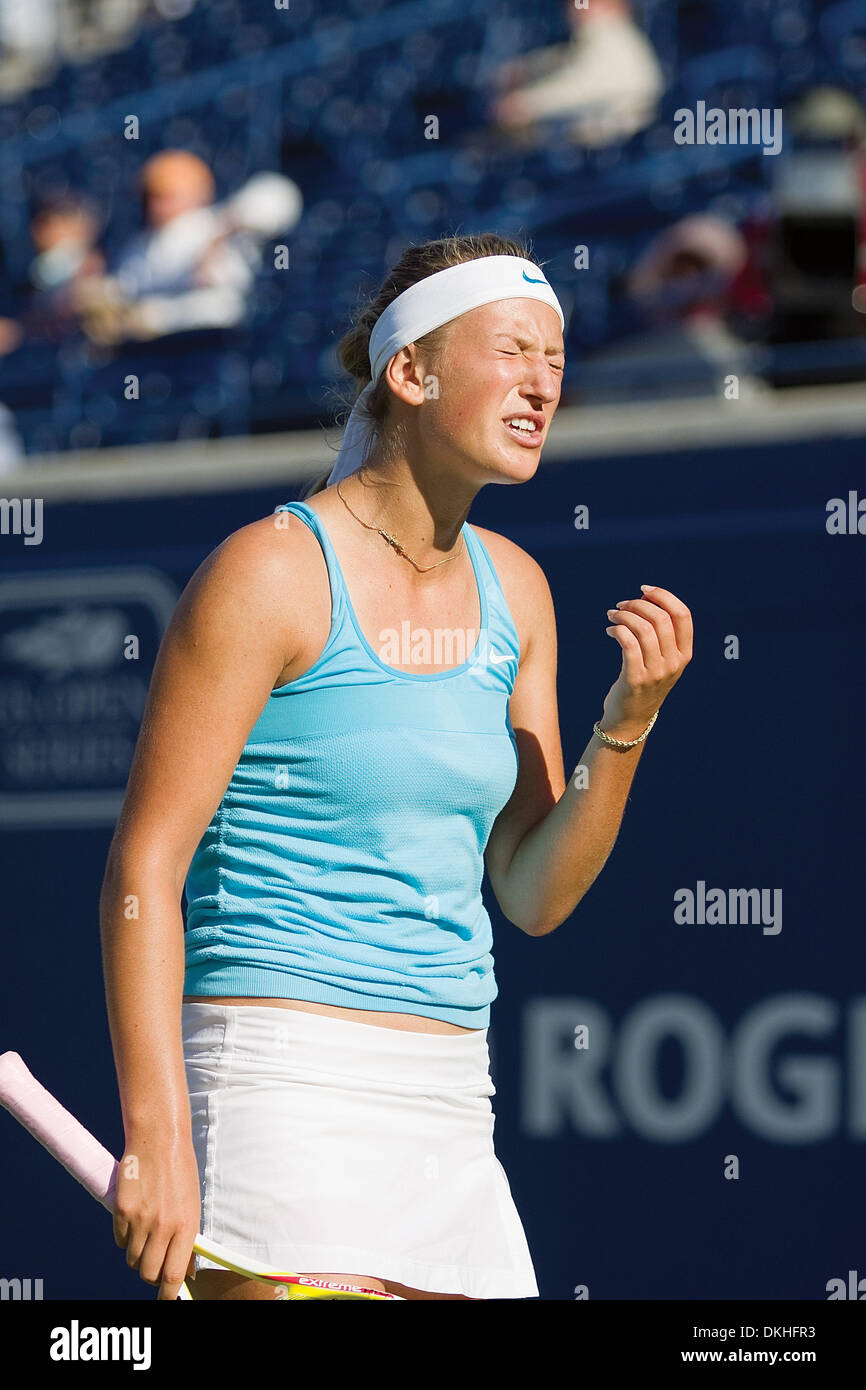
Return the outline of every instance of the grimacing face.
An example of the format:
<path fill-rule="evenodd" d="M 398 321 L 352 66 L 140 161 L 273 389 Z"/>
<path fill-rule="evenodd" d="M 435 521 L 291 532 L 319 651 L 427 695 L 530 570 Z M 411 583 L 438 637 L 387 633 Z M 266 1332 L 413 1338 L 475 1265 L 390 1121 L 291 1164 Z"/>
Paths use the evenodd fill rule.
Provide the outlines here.
<path fill-rule="evenodd" d="M 438 364 L 437 394 L 425 398 L 417 422 L 423 429 L 423 447 L 444 461 L 448 460 L 480 481 L 524 481 L 534 475 L 561 393 L 565 354 L 559 318 L 554 309 L 541 301 L 519 297 L 483 305 L 453 320 Z"/>

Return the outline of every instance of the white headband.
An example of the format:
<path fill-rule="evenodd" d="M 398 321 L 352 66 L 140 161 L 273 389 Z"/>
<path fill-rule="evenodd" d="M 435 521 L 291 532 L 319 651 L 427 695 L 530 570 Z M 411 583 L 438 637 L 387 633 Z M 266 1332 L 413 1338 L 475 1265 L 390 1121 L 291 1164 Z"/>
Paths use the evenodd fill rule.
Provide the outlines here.
<path fill-rule="evenodd" d="M 494 301 L 513 298 L 529 298 L 545 302 L 557 311 L 563 331 L 565 326 L 564 316 L 558 299 L 539 267 L 527 259 L 510 255 L 495 255 L 475 259 L 450 267 L 426 277 L 397 296 L 379 317 L 371 333 L 369 349 L 372 380 L 358 396 L 348 420 L 340 449 L 328 479 L 330 485 L 353 473 L 365 462 L 376 428 L 366 412 L 367 402 L 379 377 L 395 353 L 435 329 L 473 309 Z"/>

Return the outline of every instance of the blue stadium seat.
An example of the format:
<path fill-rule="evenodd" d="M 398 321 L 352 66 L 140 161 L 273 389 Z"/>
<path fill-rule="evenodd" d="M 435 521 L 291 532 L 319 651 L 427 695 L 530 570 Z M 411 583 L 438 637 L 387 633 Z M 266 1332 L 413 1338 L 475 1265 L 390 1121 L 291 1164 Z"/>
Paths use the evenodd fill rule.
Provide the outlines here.
<path fill-rule="evenodd" d="M 124 50 L 63 68 L 36 91 L 0 107 L 0 187 L 13 169 L 28 193 L 60 184 L 92 194 L 109 216 L 103 245 L 110 259 L 140 227 L 135 175 L 147 156 L 171 143 L 196 150 L 212 165 L 221 198 L 260 168 L 280 168 L 299 183 L 306 203 L 302 219 L 290 236 L 291 278 L 264 265 L 251 298 L 248 324 L 223 346 L 175 342 L 153 347 L 152 399 L 146 409 L 113 411 L 104 367 L 78 373 L 42 355 L 11 354 L 0 375 L 29 447 L 49 436 L 69 440 L 77 424 L 108 440 L 172 437 L 172 431 L 232 431 L 247 415 L 254 428 L 287 427 L 314 414 L 335 369 L 334 346 L 364 289 L 376 288 L 396 247 L 455 230 L 532 230 L 536 251 L 576 305 L 573 341 L 597 344 L 628 331 L 627 313 L 612 291 L 618 257 L 634 255 L 653 229 L 725 195 L 749 199 L 770 173 L 751 148 L 676 149 L 672 143 L 673 112 L 683 104 L 783 106 L 807 84 L 832 80 L 863 89 L 863 0 L 791 0 L 791 4 L 728 0 L 645 0 L 639 12 L 670 81 L 656 125 L 613 150 L 583 150 L 553 135 L 537 149 L 514 148 L 485 129 L 491 74 L 501 60 L 568 37 L 562 6 L 493 8 L 482 0 L 442 0 L 432 9 L 420 0 L 294 0 L 285 12 L 255 0 L 201 0 L 185 18 L 166 22 L 150 11 Z M 27 270 L 27 198 L 5 208 L 0 227 L 6 265 L 17 274 Z M 592 286 L 575 286 L 568 248 L 587 239 L 616 252 Z M 41 104 L 61 112 L 58 134 L 40 141 L 28 134 L 28 117 Z M 141 114 L 141 139 L 134 145 L 117 133 L 124 114 Z M 431 112 L 440 118 L 439 140 L 424 140 L 424 120 Z M 168 361 L 171 391 L 160 401 L 157 386 Z"/>

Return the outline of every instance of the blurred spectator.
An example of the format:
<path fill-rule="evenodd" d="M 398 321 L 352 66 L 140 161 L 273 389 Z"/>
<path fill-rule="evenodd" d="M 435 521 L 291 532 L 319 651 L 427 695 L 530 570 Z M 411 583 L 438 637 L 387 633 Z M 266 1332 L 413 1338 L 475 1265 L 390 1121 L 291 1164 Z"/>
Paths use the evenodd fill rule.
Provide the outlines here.
<path fill-rule="evenodd" d="M 793 102 L 787 113 L 786 128 L 801 144 L 811 142 L 833 142 L 851 149 L 861 147 L 866 137 L 866 110 L 858 98 L 845 89 L 829 85 L 823 85 L 808 89 Z"/>
<path fill-rule="evenodd" d="M 866 330 L 866 112 L 854 94 L 829 85 L 808 89 L 785 111 L 786 145 L 780 160 L 774 162 L 770 199 L 770 231 L 766 267 L 772 310 L 764 338 L 773 346 L 860 339 Z M 864 374 L 862 348 L 857 344 L 847 365 L 837 351 L 828 355 L 825 363 L 786 364 L 784 353 L 776 380 L 785 386 L 821 381 L 861 380 Z"/>
<path fill-rule="evenodd" d="M 642 332 L 587 357 L 578 372 L 582 396 L 592 402 L 715 394 L 721 396 L 729 376 L 737 376 L 739 399 L 767 391 L 766 384 L 749 371 L 749 347 L 729 329 L 726 319 L 727 296 L 731 284 L 744 265 L 747 252 L 745 241 L 737 229 L 717 217 L 699 214 L 685 218 L 657 235 L 640 257 L 627 281 L 627 291 L 645 326 Z"/>
<path fill-rule="evenodd" d="M 220 205 L 214 205 L 214 178 L 205 162 L 190 152 L 169 149 L 154 156 L 145 163 L 140 178 L 147 227 L 131 241 L 110 274 L 86 280 L 78 287 L 77 300 L 87 334 L 96 342 L 116 343 L 125 339 L 150 339 L 192 329 L 233 327 L 245 317 L 248 295 L 261 262 L 261 245 L 267 237 L 291 230 L 300 216 L 303 201 L 296 183 L 278 174 L 257 174 L 240 192 Z"/>
<path fill-rule="evenodd" d="M 132 39 L 148 0 L 0 0 L 0 96 L 12 99 L 50 79 L 61 60 L 93 57 L 125 46 Z"/>
<path fill-rule="evenodd" d="M 57 340 L 79 330 L 76 297 L 77 286 L 87 277 L 97 274 L 104 269 L 104 258 L 96 245 L 100 232 L 100 219 L 93 204 L 82 195 L 71 194 L 44 201 L 31 218 L 30 234 L 37 253 L 29 266 L 29 285 L 16 318 L 0 318 L 0 353 L 8 353 L 26 339 Z"/>
<path fill-rule="evenodd" d="M 148 7 L 148 0 L 61 0 L 60 7 L 61 20 L 60 39 L 63 56 L 74 59 L 86 59 L 123 48 L 132 40 Z"/>
<path fill-rule="evenodd" d="M 544 120 L 574 118 L 567 128 L 571 139 L 578 145 L 600 147 L 625 140 L 653 122 L 665 84 L 661 68 L 651 44 L 633 19 L 629 0 L 592 0 L 586 8 L 576 8 L 572 2 L 565 7 L 572 32 L 570 42 L 539 50 L 506 65 L 500 73 L 500 80 L 518 84 L 494 101 L 491 112 L 494 123 L 521 143 L 536 143 L 542 136 L 536 125 Z"/>
<path fill-rule="evenodd" d="M 0 0 L 0 97 L 13 98 L 47 77 L 54 68 L 59 26 L 59 0 Z"/>

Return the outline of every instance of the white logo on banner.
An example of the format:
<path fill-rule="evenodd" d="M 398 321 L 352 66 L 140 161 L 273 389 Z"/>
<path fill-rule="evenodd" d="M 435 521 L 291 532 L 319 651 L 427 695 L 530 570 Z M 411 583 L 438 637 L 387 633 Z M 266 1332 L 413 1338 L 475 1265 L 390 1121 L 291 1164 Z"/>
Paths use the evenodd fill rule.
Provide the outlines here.
<path fill-rule="evenodd" d="M 0 580 L 0 822 L 5 828 L 114 823 L 119 813 L 147 693 L 153 660 L 178 598 L 178 588 L 162 573 L 142 566 L 18 575 Z M 141 649 L 147 657 L 128 659 Z"/>

